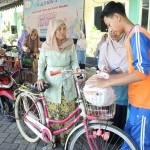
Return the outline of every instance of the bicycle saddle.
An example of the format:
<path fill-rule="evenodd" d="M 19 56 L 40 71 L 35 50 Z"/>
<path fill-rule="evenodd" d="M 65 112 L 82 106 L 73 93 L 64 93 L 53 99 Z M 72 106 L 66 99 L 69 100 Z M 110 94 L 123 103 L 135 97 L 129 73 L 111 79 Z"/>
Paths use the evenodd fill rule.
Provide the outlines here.
<path fill-rule="evenodd" d="M 42 92 L 43 92 L 50 87 L 50 84 L 46 83 L 43 84 L 44 88 L 40 91 L 38 90 L 37 86 L 34 86 L 34 84 L 31 84 L 30 86 L 33 91 Z"/>

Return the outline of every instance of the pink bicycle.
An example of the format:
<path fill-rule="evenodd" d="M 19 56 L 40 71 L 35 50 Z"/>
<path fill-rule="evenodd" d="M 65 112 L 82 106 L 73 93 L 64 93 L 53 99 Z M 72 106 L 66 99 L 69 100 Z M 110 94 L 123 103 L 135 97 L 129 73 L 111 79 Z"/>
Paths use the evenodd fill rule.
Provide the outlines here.
<path fill-rule="evenodd" d="M 110 105 L 111 106 L 106 106 L 102 107 L 93 105 L 91 103 L 87 102 L 84 96 L 82 89 L 84 83 L 85 77 L 85 71 L 82 71 L 82 78 L 77 78 L 74 74 L 72 70 L 60 70 L 51 72 L 51 75 L 60 74 L 58 73 L 63 73 L 67 74 L 66 77 L 74 77 L 78 94 L 78 98 L 75 100 L 78 106 L 66 119 L 62 120 L 57 120 L 49 118 L 47 108 L 45 102 L 44 91 L 50 86 L 46 83 L 42 92 L 38 92 L 37 88 L 32 85 L 30 86 L 21 86 L 15 93 L 16 98 L 15 107 L 15 112 L 16 122 L 19 130 L 22 135 L 27 141 L 32 142 L 37 142 L 41 138 L 45 143 L 52 144 L 52 135 L 58 135 L 63 132 L 64 132 L 73 126 L 76 125 L 67 138 L 64 150 L 120 150 L 124 142 L 125 142 L 131 150 L 139 150 L 134 142 L 125 132 L 118 128 L 112 125 L 112 122 L 108 121 L 110 119 L 114 117 L 115 111 L 115 102 Z M 62 124 L 68 121 L 75 116 L 74 121 L 73 121 L 65 127 L 59 130 L 53 130 L 50 123 Z M 82 123 L 78 122 L 82 121 Z M 108 94 L 110 93 L 105 93 Z"/>

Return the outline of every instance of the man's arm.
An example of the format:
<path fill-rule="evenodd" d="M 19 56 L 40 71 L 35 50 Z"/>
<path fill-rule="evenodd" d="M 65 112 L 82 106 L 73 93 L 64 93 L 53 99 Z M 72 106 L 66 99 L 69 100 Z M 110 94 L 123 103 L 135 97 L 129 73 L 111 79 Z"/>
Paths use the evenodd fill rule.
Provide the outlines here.
<path fill-rule="evenodd" d="M 125 85 L 128 84 L 140 81 L 142 81 L 142 80 L 136 73 L 132 72 L 133 73 L 126 73 L 118 74 L 118 77 L 116 74 L 116 77 L 112 78 L 111 77 L 108 81 L 109 83 L 109 87 L 110 86 Z M 120 74 L 120 78 L 119 76 Z"/>
<path fill-rule="evenodd" d="M 143 80 L 135 73 L 134 72 L 130 73 L 127 73 L 125 76 L 125 73 L 121 74 L 115 75 L 111 75 L 114 76 L 109 79 L 104 79 L 97 76 L 92 77 L 90 78 L 86 81 L 86 85 L 90 85 L 90 87 L 99 87 L 104 88 L 112 86 L 125 85 L 136 82 Z M 120 77 L 118 76 L 120 75 Z"/>
<path fill-rule="evenodd" d="M 109 74 L 109 79 L 119 78 L 127 75 L 129 73 L 127 72 L 123 72 L 125 73 L 113 74 Z"/>

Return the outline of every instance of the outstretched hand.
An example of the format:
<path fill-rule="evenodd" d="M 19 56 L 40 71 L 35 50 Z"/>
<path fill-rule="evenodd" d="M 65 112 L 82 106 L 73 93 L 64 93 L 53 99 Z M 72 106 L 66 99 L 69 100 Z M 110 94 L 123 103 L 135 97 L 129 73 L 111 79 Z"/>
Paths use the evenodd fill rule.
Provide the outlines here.
<path fill-rule="evenodd" d="M 105 88 L 109 87 L 109 81 L 110 80 L 101 78 L 97 75 L 95 75 L 91 77 L 84 83 L 87 85 L 89 85 L 90 88 L 95 87 Z"/>

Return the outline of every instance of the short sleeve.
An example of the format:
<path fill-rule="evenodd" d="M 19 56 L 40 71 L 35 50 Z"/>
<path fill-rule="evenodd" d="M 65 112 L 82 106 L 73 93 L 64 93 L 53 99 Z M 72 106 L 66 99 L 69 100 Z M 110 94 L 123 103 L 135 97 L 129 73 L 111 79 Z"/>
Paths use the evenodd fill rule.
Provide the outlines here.
<path fill-rule="evenodd" d="M 148 55 L 150 47 L 150 41 L 147 36 L 143 33 L 139 32 L 137 32 L 133 34 L 130 40 L 130 44 L 132 49 L 132 54 L 133 60 L 132 64 L 135 70 L 137 70 L 142 73 L 146 75 L 146 76 L 149 75 L 150 61 L 149 55 Z"/>

